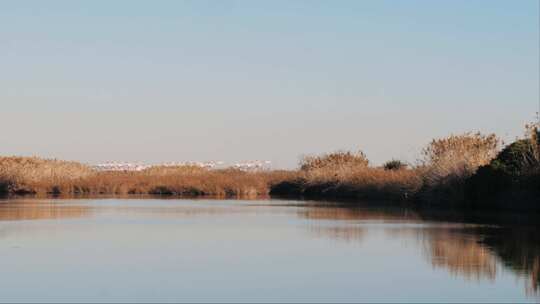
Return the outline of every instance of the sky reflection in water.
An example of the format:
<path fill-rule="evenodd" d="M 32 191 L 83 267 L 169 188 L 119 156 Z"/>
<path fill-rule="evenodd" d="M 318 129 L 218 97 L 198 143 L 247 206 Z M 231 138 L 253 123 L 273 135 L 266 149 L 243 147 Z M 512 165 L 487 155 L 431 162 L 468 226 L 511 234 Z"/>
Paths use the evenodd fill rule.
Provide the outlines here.
<path fill-rule="evenodd" d="M 539 300 L 540 244 L 534 225 L 502 225 L 474 218 L 440 221 L 442 214 L 435 215 L 398 208 L 367 208 L 355 209 L 326 206 L 294 201 L 261 201 L 116 199 L 54 200 L 0 200 L 0 301 L 8 302 L 49 301 L 59 302 L 80 301 L 131 301 L 152 302 L 203 301 L 288 301 L 352 302 L 365 301 L 467 301 L 534 302 Z"/>

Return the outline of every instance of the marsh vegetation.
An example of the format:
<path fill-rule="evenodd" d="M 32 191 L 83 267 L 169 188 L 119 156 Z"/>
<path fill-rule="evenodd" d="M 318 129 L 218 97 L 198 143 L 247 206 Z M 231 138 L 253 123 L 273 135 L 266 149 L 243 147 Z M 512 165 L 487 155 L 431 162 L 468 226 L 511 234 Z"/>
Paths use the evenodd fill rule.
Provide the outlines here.
<path fill-rule="evenodd" d="M 302 159 L 299 170 L 294 178 L 286 180 L 273 186 L 271 194 L 297 197 L 370 199 L 404 201 L 433 206 L 483 208 L 540 209 L 540 148 L 538 138 L 538 128 L 535 124 L 527 127 L 526 137 L 506 146 L 495 134 L 467 133 L 433 140 L 423 149 L 421 158 L 417 164 L 409 165 L 397 160 L 392 160 L 379 167 L 372 167 L 363 153 L 338 152 L 316 156 L 310 156 Z"/>
<path fill-rule="evenodd" d="M 153 167 L 140 171 L 98 171 L 88 166 L 75 162 L 19 157 L 0 157 L 0 193 L 21 195 L 26 194 L 143 194 L 189 196 L 251 197 L 270 195 L 291 197 L 361 199 L 411 202 L 431 205 L 523 209 L 537 209 L 540 195 L 540 153 L 537 125 L 529 125 L 525 137 L 505 147 L 495 134 L 466 133 L 433 140 L 423 149 L 420 160 L 415 164 L 408 164 L 394 159 L 381 166 L 372 166 L 363 152 L 339 151 L 321 155 L 311 155 L 303 157 L 297 170 L 277 170 L 249 172 L 231 168 L 215 170 L 193 166 L 173 166 Z"/>

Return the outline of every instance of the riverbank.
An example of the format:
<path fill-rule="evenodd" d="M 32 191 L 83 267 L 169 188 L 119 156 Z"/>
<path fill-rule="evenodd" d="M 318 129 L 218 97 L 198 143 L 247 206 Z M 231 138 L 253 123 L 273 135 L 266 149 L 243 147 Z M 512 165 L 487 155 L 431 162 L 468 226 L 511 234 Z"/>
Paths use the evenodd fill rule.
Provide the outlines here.
<path fill-rule="evenodd" d="M 477 182 L 486 174 L 483 169 L 470 177 L 452 177 L 452 181 L 428 186 L 426 180 L 431 171 L 426 168 L 403 168 L 396 170 L 367 167 L 361 168 L 347 167 L 330 169 L 258 172 L 245 172 L 237 170 L 210 170 L 192 167 L 160 168 L 138 172 L 94 172 L 77 163 L 31 158 L 9 158 L 10 170 L 6 170 L 7 158 L 0 158 L 0 164 L 4 164 L 3 177 L 0 182 L 0 194 L 15 196 L 81 196 L 114 195 L 132 196 L 157 195 L 163 197 L 228 197 L 241 198 L 280 197 L 317 200 L 338 200 L 351 204 L 365 200 L 376 201 L 386 204 L 420 205 L 435 208 L 463 208 L 533 210 L 538 209 L 539 193 L 534 191 L 535 183 L 530 181 L 529 190 L 512 189 L 504 191 L 499 187 L 486 194 L 469 190 L 475 195 L 466 192 L 468 188 L 477 189 L 470 184 L 489 188 L 494 176 L 487 183 Z M 7 178 L 7 171 L 12 171 Z"/>
<path fill-rule="evenodd" d="M 282 170 L 251 172 L 234 169 L 214 170 L 192 166 L 154 167 L 139 171 L 99 171 L 77 162 L 21 157 L 0 157 L 0 194 L 17 195 L 141 195 L 241 197 L 278 196 L 293 198 L 373 200 L 406 203 L 434 207 L 528 210 L 540 210 L 540 150 L 538 142 L 538 128 L 529 130 L 528 136 L 500 149 L 500 140 L 494 135 L 487 135 L 467 133 L 434 140 L 423 149 L 421 161 L 416 165 L 406 164 L 398 160 L 392 160 L 382 166 L 371 166 L 366 156 L 361 152 L 337 152 L 316 156 L 305 156 L 297 170 Z"/>
<path fill-rule="evenodd" d="M 434 140 L 423 150 L 423 159 L 417 166 L 409 166 L 398 161 L 391 161 L 381 167 L 372 167 L 363 153 L 338 152 L 304 159 L 296 176 L 273 186 L 269 194 L 291 198 L 328 199 L 355 199 L 400 201 L 432 208 L 445 208 L 501 210 L 540 211 L 540 151 L 538 128 L 529 126 L 526 138 L 518 140 L 500 149 L 501 142 L 494 135 L 466 134 Z"/>

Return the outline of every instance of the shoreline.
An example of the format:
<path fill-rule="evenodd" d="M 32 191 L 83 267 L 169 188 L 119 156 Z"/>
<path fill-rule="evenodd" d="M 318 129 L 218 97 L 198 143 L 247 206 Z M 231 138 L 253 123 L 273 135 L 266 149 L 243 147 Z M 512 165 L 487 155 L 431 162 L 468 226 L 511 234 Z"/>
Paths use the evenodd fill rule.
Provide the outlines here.
<path fill-rule="evenodd" d="M 382 166 L 372 166 L 363 152 L 340 151 L 319 155 L 304 156 L 296 170 L 273 170 L 247 171 L 236 168 L 212 169 L 190 165 L 168 166 L 156 166 L 138 171 L 100 171 L 78 162 L 32 157 L 0 157 L 0 194 L 37 195 L 153 195 L 191 198 L 195 197 L 250 198 L 265 196 L 283 196 L 299 199 L 306 198 L 320 200 L 363 200 L 382 201 L 439 208 L 448 207 L 467 210 L 479 209 L 540 211 L 540 130 L 536 126 L 528 128 L 528 136 L 503 147 L 495 134 L 466 133 L 433 140 L 422 151 L 423 160 L 414 166 L 395 159 L 389 161 Z"/>
<path fill-rule="evenodd" d="M 94 194 L 90 193 L 72 194 L 39 193 L 29 194 L 14 194 L 4 193 L 0 195 L 0 202 L 6 200 L 44 199 L 75 200 L 104 200 L 113 199 L 142 200 L 146 199 L 165 200 L 227 200 L 250 201 L 297 201 L 306 204 L 323 207 L 328 206 L 352 209 L 359 208 L 404 208 L 427 214 L 433 214 L 442 213 L 444 214 L 453 213 L 457 216 L 464 216 L 495 215 L 498 217 L 502 215 L 529 215 L 533 217 L 540 216 L 540 209 L 531 207 L 527 208 L 516 208 L 506 204 L 502 204 L 495 206 L 492 203 L 489 207 L 485 204 L 475 205 L 469 203 L 451 204 L 431 204 L 417 200 L 391 200 L 378 198 L 335 196 L 291 195 L 266 194 L 246 195 L 215 195 L 211 194 L 205 195 L 158 194 L 124 194 L 104 193 Z M 534 200 L 530 203 L 536 203 Z"/>

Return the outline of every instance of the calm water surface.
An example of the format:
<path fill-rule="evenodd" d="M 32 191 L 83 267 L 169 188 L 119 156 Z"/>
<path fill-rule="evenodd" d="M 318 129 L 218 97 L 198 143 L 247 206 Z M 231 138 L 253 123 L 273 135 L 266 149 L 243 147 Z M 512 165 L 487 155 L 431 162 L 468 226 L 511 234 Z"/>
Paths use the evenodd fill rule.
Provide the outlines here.
<path fill-rule="evenodd" d="M 71 302 L 75 301 L 98 302 L 213 302 L 217 301 L 240 302 L 360 302 L 364 301 L 453 302 L 539 302 L 540 246 L 537 229 L 527 224 L 509 225 L 471 218 L 456 218 L 444 213 L 430 215 L 398 208 L 359 208 L 355 209 L 317 205 L 298 201 L 174 200 L 138 199 L 22 200 L 0 200 L 0 302 Z"/>

